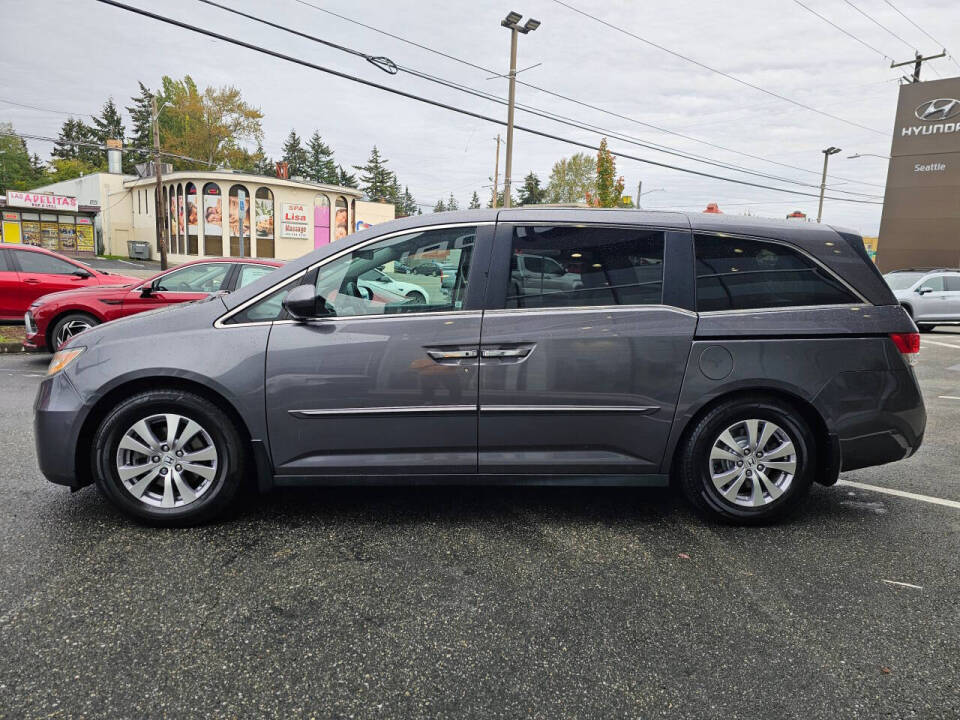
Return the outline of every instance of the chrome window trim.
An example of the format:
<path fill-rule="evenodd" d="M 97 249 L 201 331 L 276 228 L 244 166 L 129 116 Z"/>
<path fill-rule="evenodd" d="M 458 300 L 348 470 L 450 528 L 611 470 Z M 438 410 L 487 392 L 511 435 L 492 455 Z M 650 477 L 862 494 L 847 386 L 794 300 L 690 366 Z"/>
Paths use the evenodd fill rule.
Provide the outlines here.
<path fill-rule="evenodd" d="M 756 314 L 773 313 L 789 311 L 808 310 L 816 310 L 845 309 L 856 310 L 875 307 L 869 303 L 845 303 L 843 304 L 809 305 L 785 306 L 744 309 L 719 310 L 711 311 L 703 311 L 698 314 L 702 316 L 735 315 L 746 314 Z"/>
<path fill-rule="evenodd" d="M 507 412 L 512 413 L 516 412 L 547 413 L 551 412 L 568 413 L 586 412 L 591 413 L 628 413 L 649 414 L 659 410 L 660 406 L 625 406 L 621 405 L 611 406 L 579 405 L 480 405 L 480 412 Z"/>
<path fill-rule="evenodd" d="M 433 413 L 460 413 L 477 411 L 477 405 L 437 405 L 435 406 L 405 406 L 363 407 L 328 409 L 294 409 L 288 410 L 289 414 L 295 417 L 306 419 L 324 417 L 346 415 L 350 416 L 400 414 Z"/>
<path fill-rule="evenodd" d="M 643 311 L 668 311 L 696 317 L 698 313 L 671 305 L 657 304 L 647 304 L 645 305 L 602 305 L 568 306 L 541 308 L 505 308 L 484 310 L 484 313 L 492 315 L 509 314 L 523 315 L 528 314 L 586 313 L 591 312 L 612 312 L 623 313 Z"/>
<path fill-rule="evenodd" d="M 860 300 L 860 304 L 873 305 L 862 294 L 831 269 L 801 246 L 786 241 L 764 236 L 757 236 L 738 233 L 725 233 L 714 231 L 703 231 L 691 230 L 694 246 L 694 268 L 695 292 L 696 290 L 696 282 L 702 277 L 716 277 L 723 273 L 715 273 L 708 276 L 701 276 L 696 271 L 696 235 L 704 235 L 714 237 L 732 238 L 777 244 L 788 248 L 799 253 L 811 261 L 838 282 Z M 826 307 L 824 306 L 801 306 L 805 307 Z M 704 311 L 708 312 L 726 312 L 724 311 Z"/>
<path fill-rule="evenodd" d="M 214 328 L 223 329 L 269 324 L 284 321 L 267 320 L 244 323 L 225 324 L 229 319 L 265 297 L 297 279 L 301 278 L 309 272 L 373 243 L 407 234 L 422 233 L 427 231 L 466 227 L 476 227 L 496 225 L 496 221 L 482 221 L 419 226 L 415 228 L 410 228 L 380 235 L 350 246 L 309 266 L 296 274 L 278 282 L 262 292 L 219 317 L 214 323 Z M 438 311 L 429 313 L 419 313 L 416 315 L 427 315 L 448 314 L 455 311 Z M 346 316 L 338 319 L 370 317 L 371 316 Z M 392 315 L 378 315 L 377 317 L 399 317 Z"/>

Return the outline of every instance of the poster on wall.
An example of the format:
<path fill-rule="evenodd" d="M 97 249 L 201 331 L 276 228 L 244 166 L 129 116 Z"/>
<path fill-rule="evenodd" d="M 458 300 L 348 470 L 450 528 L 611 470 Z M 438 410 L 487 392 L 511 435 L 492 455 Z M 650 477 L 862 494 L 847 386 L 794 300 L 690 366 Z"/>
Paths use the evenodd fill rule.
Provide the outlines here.
<path fill-rule="evenodd" d="M 178 217 L 176 199 L 175 195 L 171 193 L 170 200 L 170 230 L 171 236 L 176 236 L 178 233 L 177 218 Z"/>
<path fill-rule="evenodd" d="M 78 218 L 75 230 L 76 234 L 76 246 L 78 251 L 87 252 L 95 252 L 94 235 L 94 229 L 89 218 Z"/>
<path fill-rule="evenodd" d="M 239 208 L 239 198 L 236 194 L 229 197 L 229 214 L 230 230 L 231 236 L 239 237 L 239 224 L 238 220 Z M 250 218 L 249 201 L 246 201 L 244 211 L 244 238 L 250 238 Z"/>
<path fill-rule="evenodd" d="M 59 224 L 59 239 L 61 250 L 76 250 L 76 235 L 75 226 L 71 224 Z"/>
<path fill-rule="evenodd" d="M 307 206 L 302 203 L 282 203 L 282 216 L 280 226 L 280 237 L 284 238 L 303 239 L 309 239 L 310 233 L 309 217 L 307 211 Z"/>
<path fill-rule="evenodd" d="M 182 195 L 178 195 L 177 199 L 178 217 L 178 227 L 182 235 L 186 226 L 185 211 L 184 199 Z"/>
<path fill-rule="evenodd" d="M 274 222 L 273 201 L 270 199 L 265 199 L 257 198 L 255 202 L 256 234 L 258 238 L 268 239 L 273 237 L 274 229 Z"/>
<path fill-rule="evenodd" d="M 59 241 L 58 226 L 56 222 L 41 222 L 41 246 L 49 250 L 57 250 Z"/>
<path fill-rule="evenodd" d="M 23 238 L 23 242 L 30 245 L 41 246 L 42 242 L 40 224 L 38 221 L 23 221 L 22 224 Z"/>
<path fill-rule="evenodd" d="M 335 240 L 338 240 L 344 237 L 348 234 L 348 212 L 346 208 L 338 207 L 336 211 L 335 222 Z"/>
<path fill-rule="evenodd" d="M 204 205 L 204 222 L 206 235 L 222 236 L 222 212 L 221 197 L 218 195 L 205 195 L 203 199 Z"/>
<path fill-rule="evenodd" d="M 190 235 L 196 235 L 198 232 L 198 218 L 197 197 L 194 193 L 193 195 L 188 195 L 186 199 L 186 215 L 187 233 Z"/>

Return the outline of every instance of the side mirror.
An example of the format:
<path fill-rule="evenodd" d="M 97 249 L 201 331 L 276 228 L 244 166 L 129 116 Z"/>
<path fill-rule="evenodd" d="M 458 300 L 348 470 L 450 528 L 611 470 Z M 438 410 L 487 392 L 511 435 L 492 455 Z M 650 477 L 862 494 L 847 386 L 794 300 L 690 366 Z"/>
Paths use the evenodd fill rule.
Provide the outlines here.
<path fill-rule="evenodd" d="M 147 298 L 153 296 L 154 288 L 152 284 L 145 284 L 140 289 L 140 294 L 142 298 Z"/>
<path fill-rule="evenodd" d="M 92 273 L 86 271 L 82 269 L 78 269 L 73 271 L 72 275 L 76 276 L 82 279 L 86 279 L 92 277 Z"/>
<path fill-rule="evenodd" d="M 930 293 L 934 291 L 932 287 L 926 286 L 921 286 L 917 291 L 920 295 L 924 295 Z"/>
<path fill-rule="evenodd" d="M 312 284 L 297 286 L 287 293 L 282 302 L 282 306 L 294 320 L 306 320 L 312 318 L 334 315 L 333 309 L 322 296 L 317 295 L 316 289 Z"/>

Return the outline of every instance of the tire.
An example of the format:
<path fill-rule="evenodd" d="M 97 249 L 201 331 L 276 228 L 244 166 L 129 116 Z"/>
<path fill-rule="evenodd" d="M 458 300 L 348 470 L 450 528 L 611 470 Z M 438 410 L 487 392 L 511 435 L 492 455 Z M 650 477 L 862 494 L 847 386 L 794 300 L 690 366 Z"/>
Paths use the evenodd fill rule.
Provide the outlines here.
<path fill-rule="evenodd" d="M 86 313 L 70 313 L 59 318 L 52 328 L 49 336 L 50 340 L 48 350 L 51 352 L 56 352 L 60 346 L 72 337 L 80 332 L 100 324 L 98 319 Z"/>
<path fill-rule="evenodd" d="M 816 471 L 816 442 L 809 425 L 795 407 L 779 399 L 757 394 L 723 402 L 696 421 L 680 448 L 677 479 L 686 497 L 696 509 L 708 515 L 732 523 L 747 525 L 770 522 L 796 510 L 809 490 Z M 764 440 L 765 428 L 772 426 L 776 428 L 760 448 L 755 441 L 751 448 L 747 440 L 752 419 L 758 421 L 753 430 L 756 441 Z M 732 449 L 720 437 L 729 432 L 740 451 L 724 455 L 724 448 Z M 789 451 L 773 456 L 773 452 L 786 448 L 785 441 L 792 443 L 793 473 L 789 472 L 791 457 Z M 778 468 L 771 468 L 757 452 L 762 450 Z M 754 485 L 760 471 L 767 480 Z"/>
<path fill-rule="evenodd" d="M 426 297 L 421 293 L 417 291 L 412 291 L 407 293 L 405 297 L 413 304 L 426 304 Z"/>
<path fill-rule="evenodd" d="M 929 333 L 934 329 L 935 325 L 927 324 L 919 324 L 917 325 L 919 332 L 924 333 Z"/>
<path fill-rule="evenodd" d="M 97 487 L 115 505 L 124 512 L 147 523 L 160 526 L 190 526 L 208 521 L 227 510 L 243 481 L 243 448 L 239 432 L 226 414 L 207 400 L 189 392 L 173 390 L 157 390 L 139 393 L 121 403 L 102 421 L 93 439 L 92 468 Z M 175 417 L 174 445 L 170 446 L 163 442 L 169 437 L 167 419 L 170 415 Z M 152 439 L 136 430 L 143 421 Z M 134 449 L 138 445 L 151 453 L 141 453 Z M 192 464 L 187 459 L 192 455 L 196 458 Z M 198 432 L 189 422 L 199 425 Z M 125 479 L 121 478 L 121 466 L 124 471 Z M 142 464 L 143 472 L 136 472 Z"/>

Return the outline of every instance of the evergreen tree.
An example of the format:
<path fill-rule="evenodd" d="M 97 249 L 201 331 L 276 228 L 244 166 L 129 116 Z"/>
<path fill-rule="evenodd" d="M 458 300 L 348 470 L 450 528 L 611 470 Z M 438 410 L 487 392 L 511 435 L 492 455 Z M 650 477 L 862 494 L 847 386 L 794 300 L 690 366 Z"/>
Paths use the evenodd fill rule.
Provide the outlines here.
<path fill-rule="evenodd" d="M 267 157 L 261 142 L 258 142 L 257 147 L 253 155 L 253 172 L 257 174 L 271 177 L 275 177 L 275 164 L 272 158 Z"/>
<path fill-rule="evenodd" d="M 140 89 L 140 94 L 131 98 L 133 104 L 125 107 L 132 120 L 132 130 L 129 145 L 135 148 L 152 148 L 153 143 L 152 134 L 152 112 L 151 105 L 152 93 L 142 82 L 138 82 Z"/>
<path fill-rule="evenodd" d="M 389 200 L 394 204 L 395 212 L 395 217 L 405 217 L 405 211 L 404 196 L 401 190 L 399 182 L 395 174 L 391 173 L 392 180 L 390 190 Z"/>
<path fill-rule="evenodd" d="M 122 118 L 111 96 L 105 103 L 101 112 L 100 116 L 94 116 L 93 121 L 92 134 L 96 141 L 103 144 L 109 139 L 116 139 L 124 141 L 125 137 L 125 129 Z"/>
<path fill-rule="evenodd" d="M 441 198 L 434 206 L 433 211 L 435 213 L 443 212 L 447 210 L 444 202 Z"/>
<path fill-rule="evenodd" d="M 524 178 L 524 182 L 519 191 L 519 203 L 522 205 L 529 205 L 538 204 L 544 202 L 546 195 L 546 190 L 542 188 L 539 177 L 532 171 Z"/>
<path fill-rule="evenodd" d="M 479 197 L 477 191 L 474 191 L 471 198 L 469 205 L 469 209 L 479 209 L 481 206 Z"/>
<path fill-rule="evenodd" d="M 303 147 L 300 137 L 296 134 L 295 130 L 292 129 L 282 147 L 282 160 L 288 164 L 289 172 L 290 177 L 297 176 L 306 177 L 308 172 L 308 163 L 309 159 L 307 151 Z"/>
<path fill-rule="evenodd" d="M 414 198 L 410 192 L 408 187 L 405 187 L 403 198 L 404 217 L 420 213 L 419 207 Z"/>
<path fill-rule="evenodd" d="M 501 189 L 497 194 L 497 208 L 504 208 L 504 193 Z M 515 208 L 518 204 L 517 200 L 513 194 L 511 194 L 511 205 Z M 486 205 L 487 209 L 493 207 L 492 200 L 488 200 Z"/>
<path fill-rule="evenodd" d="M 53 158 L 59 160 L 77 160 L 85 166 L 92 172 L 106 167 L 106 159 L 105 152 L 96 146 L 97 142 L 93 129 L 81 120 L 69 117 L 62 126 L 52 152 Z"/>
<path fill-rule="evenodd" d="M 8 123 L 0 123 L 0 196 L 10 189 L 17 190 L 25 190 L 33 188 L 46 182 L 46 169 L 39 157 L 34 154 L 31 158 L 26 144 L 23 139 L 14 135 L 14 127 Z"/>
<path fill-rule="evenodd" d="M 360 181 L 360 189 L 372 200 L 390 200 L 396 179 L 386 167 L 387 160 L 382 158 L 376 146 L 374 146 L 366 165 L 353 167 L 361 172 Z"/>
<path fill-rule="evenodd" d="M 338 165 L 336 184 L 343 187 L 358 189 L 357 179 L 355 174 L 350 173 L 345 170 L 342 165 Z"/>
<path fill-rule="evenodd" d="M 448 200 L 446 204 L 446 209 L 449 211 L 454 211 L 459 209 L 459 205 L 452 192 L 451 192 Z"/>
<path fill-rule="evenodd" d="M 334 162 L 332 149 L 323 142 L 318 132 L 314 131 L 308 143 L 307 152 L 306 177 L 311 180 L 321 183 L 336 184 L 338 177 L 337 168 Z"/>

